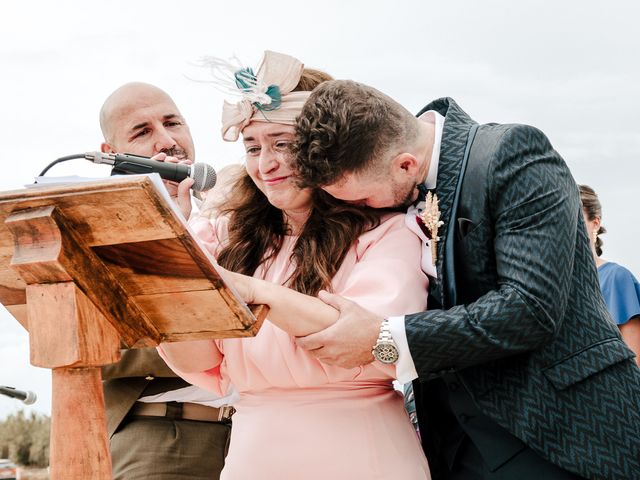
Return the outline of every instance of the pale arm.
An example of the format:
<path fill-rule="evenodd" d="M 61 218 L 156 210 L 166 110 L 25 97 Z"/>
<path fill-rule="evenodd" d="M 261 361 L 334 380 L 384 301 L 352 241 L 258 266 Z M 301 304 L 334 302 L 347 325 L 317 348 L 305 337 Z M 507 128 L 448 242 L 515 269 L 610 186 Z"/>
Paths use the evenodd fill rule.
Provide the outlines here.
<path fill-rule="evenodd" d="M 635 316 L 625 323 L 619 326 L 622 337 L 629 348 L 636 354 L 635 361 L 640 367 L 640 316 Z"/>
<path fill-rule="evenodd" d="M 270 322 L 293 336 L 303 336 L 323 330 L 334 323 L 338 318 L 338 311 L 317 298 L 307 295 L 277 284 L 225 270 L 224 276 L 238 291 L 247 304 L 265 304 L 269 306 L 269 312 L 268 317 Z"/>
<path fill-rule="evenodd" d="M 160 354 L 171 366 L 174 370 L 184 373 L 194 373 L 212 369 L 220 365 L 223 356 L 213 340 L 197 340 L 193 341 L 166 343 L 162 343 L 158 348 Z"/>

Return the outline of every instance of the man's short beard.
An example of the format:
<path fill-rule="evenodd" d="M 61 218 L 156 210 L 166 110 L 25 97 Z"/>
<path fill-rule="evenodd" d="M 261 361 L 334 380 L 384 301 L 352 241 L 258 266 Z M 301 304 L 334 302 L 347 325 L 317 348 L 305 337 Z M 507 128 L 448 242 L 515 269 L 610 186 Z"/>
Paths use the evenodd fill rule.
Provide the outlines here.
<path fill-rule="evenodd" d="M 162 152 L 169 156 L 172 156 L 181 159 L 185 159 L 189 158 L 185 150 L 178 146 L 175 146 L 167 149 L 163 149 Z"/>
<path fill-rule="evenodd" d="M 414 195 L 415 194 L 413 186 L 406 191 L 404 191 L 405 186 L 400 184 L 394 184 L 392 192 L 393 192 L 394 204 L 391 208 L 396 209 L 406 208 L 412 204 Z"/>

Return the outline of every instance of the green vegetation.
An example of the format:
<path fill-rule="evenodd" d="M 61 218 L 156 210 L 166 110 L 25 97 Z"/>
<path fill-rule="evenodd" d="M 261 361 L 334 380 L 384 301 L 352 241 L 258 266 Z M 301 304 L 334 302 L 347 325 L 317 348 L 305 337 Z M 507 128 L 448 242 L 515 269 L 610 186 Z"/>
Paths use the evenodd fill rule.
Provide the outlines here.
<path fill-rule="evenodd" d="M 26 416 L 22 410 L 0 421 L 0 458 L 9 458 L 18 464 L 37 467 L 46 467 L 49 462 L 50 417 L 32 412 L 30 416 Z"/>

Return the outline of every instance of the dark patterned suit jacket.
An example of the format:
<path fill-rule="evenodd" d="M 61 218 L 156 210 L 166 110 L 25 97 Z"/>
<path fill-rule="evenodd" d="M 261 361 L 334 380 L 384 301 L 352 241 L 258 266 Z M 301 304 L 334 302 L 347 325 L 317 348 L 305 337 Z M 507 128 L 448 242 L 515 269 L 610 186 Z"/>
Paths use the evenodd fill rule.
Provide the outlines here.
<path fill-rule="evenodd" d="M 430 406 L 429 393 L 430 379 L 454 371 L 483 413 L 513 434 L 540 455 L 563 468 L 591 479 L 640 479 L 640 370 L 632 361 L 633 354 L 624 344 L 604 305 L 582 217 L 577 187 L 564 161 L 538 129 L 523 125 L 478 125 L 462 182 L 460 172 L 470 130 L 476 123 L 450 98 L 436 100 L 422 110 L 438 110 L 445 118 L 437 183 L 443 222 L 437 260 L 438 279 L 430 284 L 430 311 L 405 316 L 408 341 L 420 380 L 414 383 L 423 441 L 430 462 L 437 464 L 439 434 L 428 419 L 439 416 Z M 456 196 L 459 200 L 457 212 L 451 212 Z M 443 239 L 453 234 L 449 249 Z"/>

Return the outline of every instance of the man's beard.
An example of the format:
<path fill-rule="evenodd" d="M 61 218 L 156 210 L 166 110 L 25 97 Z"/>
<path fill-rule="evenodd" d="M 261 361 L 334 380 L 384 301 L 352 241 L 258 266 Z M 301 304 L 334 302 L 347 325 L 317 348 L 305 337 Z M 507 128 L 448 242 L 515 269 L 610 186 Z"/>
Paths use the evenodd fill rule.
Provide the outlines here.
<path fill-rule="evenodd" d="M 188 158 L 188 156 L 185 150 L 178 146 L 175 146 L 170 148 L 164 149 L 160 152 L 167 154 L 166 155 L 175 157 L 180 159 L 183 160 Z"/>
<path fill-rule="evenodd" d="M 409 188 L 405 185 L 394 183 L 392 188 L 394 203 L 390 208 L 395 209 L 404 209 L 411 205 L 413 201 L 415 185 L 412 183 Z"/>

